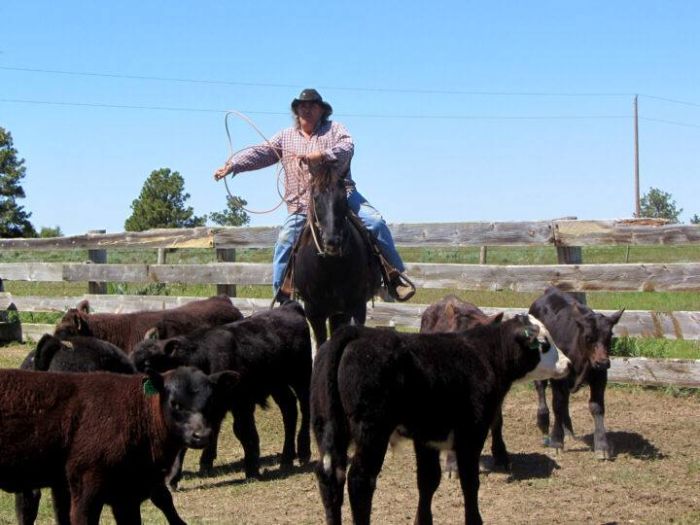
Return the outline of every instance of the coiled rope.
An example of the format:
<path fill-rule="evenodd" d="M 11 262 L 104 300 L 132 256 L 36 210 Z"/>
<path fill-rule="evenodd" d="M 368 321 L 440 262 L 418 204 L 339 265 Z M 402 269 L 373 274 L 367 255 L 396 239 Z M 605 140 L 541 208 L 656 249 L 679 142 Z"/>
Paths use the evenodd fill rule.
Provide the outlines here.
<path fill-rule="evenodd" d="M 280 153 L 277 148 L 272 145 L 269 140 L 248 116 L 234 110 L 228 110 L 225 115 L 225 128 L 229 146 L 229 156 L 225 164 L 229 164 L 234 155 L 247 149 L 251 149 L 256 146 L 250 146 L 234 152 L 232 138 L 229 127 L 228 121 L 229 115 L 235 115 L 249 124 L 263 139 L 275 153 L 279 160 L 279 164 L 276 175 L 276 186 L 277 192 L 280 198 L 280 202 L 272 208 L 267 210 L 252 210 L 241 206 L 241 209 L 248 213 L 257 214 L 264 214 L 273 212 L 286 202 L 285 197 L 280 189 L 280 180 L 284 167 Z M 227 193 L 230 199 L 236 198 L 231 192 L 225 176 L 223 178 Z"/>

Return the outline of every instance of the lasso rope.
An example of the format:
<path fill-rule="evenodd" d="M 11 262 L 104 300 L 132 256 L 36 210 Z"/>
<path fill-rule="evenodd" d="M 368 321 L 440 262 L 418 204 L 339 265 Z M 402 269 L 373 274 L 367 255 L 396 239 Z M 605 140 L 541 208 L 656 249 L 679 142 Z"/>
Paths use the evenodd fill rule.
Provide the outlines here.
<path fill-rule="evenodd" d="M 273 149 L 279 160 L 279 166 L 276 175 L 276 186 L 277 192 L 280 197 L 280 202 L 271 209 L 259 211 L 248 209 L 242 206 L 241 209 L 248 213 L 257 214 L 264 214 L 273 212 L 286 202 L 285 198 L 280 189 L 280 182 L 281 174 L 284 169 L 282 158 L 277 148 L 272 145 L 269 140 L 253 122 L 252 120 L 245 115 L 235 110 L 228 110 L 225 115 L 225 128 L 229 145 L 230 154 L 226 162 L 227 165 L 236 153 L 247 149 L 251 149 L 256 146 L 252 146 L 236 151 L 233 150 L 233 144 L 231 134 L 229 129 L 228 120 L 229 115 L 235 115 L 248 123 L 263 139 L 267 143 L 269 147 Z M 230 190 L 225 175 L 223 178 L 227 193 L 230 199 L 236 199 Z"/>

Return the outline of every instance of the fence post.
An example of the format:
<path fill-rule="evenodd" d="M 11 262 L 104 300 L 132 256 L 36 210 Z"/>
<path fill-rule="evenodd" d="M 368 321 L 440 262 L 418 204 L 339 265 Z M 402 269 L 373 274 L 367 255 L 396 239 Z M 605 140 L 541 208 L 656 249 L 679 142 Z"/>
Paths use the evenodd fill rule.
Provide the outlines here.
<path fill-rule="evenodd" d="M 216 254 L 217 262 L 235 262 L 236 258 L 236 252 L 235 248 L 220 248 L 216 250 Z M 236 297 L 236 284 L 217 284 L 217 294 L 224 294 L 230 297 Z"/>
<path fill-rule="evenodd" d="M 90 249 L 88 251 L 88 258 L 91 263 L 98 264 L 105 264 L 107 260 L 107 251 L 103 249 L 94 250 Z M 90 281 L 88 284 L 88 294 L 107 294 L 107 282 L 96 282 Z M 101 230 L 89 230 L 87 235 L 96 234 L 103 234 L 107 231 L 103 229 Z"/>
<path fill-rule="evenodd" d="M 582 250 L 580 246 L 557 246 L 557 258 L 559 264 L 582 264 Z M 586 296 L 584 292 L 569 292 L 584 305 L 586 304 Z"/>
<path fill-rule="evenodd" d="M 166 249 L 164 248 L 158 248 L 157 251 L 157 263 L 158 265 L 162 265 L 166 263 Z"/>
<path fill-rule="evenodd" d="M 480 246 L 479 264 L 486 264 L 487 258 L 487 246 Z"/>

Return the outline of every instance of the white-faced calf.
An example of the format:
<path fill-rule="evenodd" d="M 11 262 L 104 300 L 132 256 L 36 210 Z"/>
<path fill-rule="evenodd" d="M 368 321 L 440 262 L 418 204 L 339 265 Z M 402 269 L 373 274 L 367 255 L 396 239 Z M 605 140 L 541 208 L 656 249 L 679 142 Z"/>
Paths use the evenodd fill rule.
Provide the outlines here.
<path fill-rule="evenodd" d="M 467 523 L 482 523 L 478 506 L 479 456 L 495 413 L 512 383 L 519 379 L 541 379 L 564 376 L 568 370 L 568 360 L 551 344 L 541 323 L 527 316 L 518 316 L 507 321 L 458 333 L 414 334 L 353 326 L 342 328 L 319 349 L 312 376 L 312 428 L 321 455 L 316 472 L 328 524 L 340 524 L 349 444 L 354 443 L 355 451 L 347 473 L 348 489 L 354 522 L 361 525 L 370 523 L 372 498 L 387 446 L 393 434 L 412 439 L 416 453 L 419 500 L 415 524 L 432 524 L 431 500 L 440 482 L 439 449 L 455 450 L 465 504 L 464 516 Z"/>
<path fill-rule="evenodd" d="M 604 399 L 607 380 L 607 372 L 610 365 L 609 355 L 614 327 L 620 319 L 625 310 L 620 310 L 610 316 L 596 313 L 580 302 L 573 295 L 561 291 L 555 287 L 550 287 L 531 306 L 529 311 L 547 326 L 555 342 L 572 362 L 572 373 L 568 378 L 560 380 L 551 380 L 554 423 L 549 436 L 549 410 L 546 400 L 546 382 L 536 382 L 539 402 L 537 421 L 539 427 L 545 437 L 545 442 L 558 450 L 563 448 L 565 430 L 572 438 L 574 434 L 569 411 L 569 395 L 588 382 L 590 389 L 589 408 L 594 420 L 594 450 L 598 459 L 606 459 L 612 457 L 612 449 L 608 441 L 604 423 L 605 405 Z"/>

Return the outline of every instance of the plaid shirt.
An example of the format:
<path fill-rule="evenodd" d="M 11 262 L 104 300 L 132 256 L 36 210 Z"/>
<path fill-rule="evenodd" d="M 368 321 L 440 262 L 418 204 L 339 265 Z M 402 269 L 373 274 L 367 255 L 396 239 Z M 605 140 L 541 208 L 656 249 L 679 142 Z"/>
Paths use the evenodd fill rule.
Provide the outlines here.
<path fill-rule="evenodd" d="M 319 124 L 308 139 L 297 126 L 282 130 L 270 139 L 269 144 L 265 143 L 245 149 L 235 154 L 231 159 L 234 168 L 233 174 L 260 169 L 277 163 L 281 155 L 285 175 L 284 184 L 285 192 L 284 196 L 289 213 L 306 213 L 309 196 L 309 182 L 312 176 L 306 163 L 300 163 L 295 156 L 309 154 L 316 151 L 321 151 L 326 162 L 333 163 L 341 172 L 346 172 L 346 184 L 349 192 L 354 186 L 350 172 L 350 163 L 355 149 L 352 138 L 344 126 L 338 122 L 329 121 Z"/>

